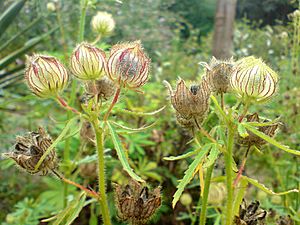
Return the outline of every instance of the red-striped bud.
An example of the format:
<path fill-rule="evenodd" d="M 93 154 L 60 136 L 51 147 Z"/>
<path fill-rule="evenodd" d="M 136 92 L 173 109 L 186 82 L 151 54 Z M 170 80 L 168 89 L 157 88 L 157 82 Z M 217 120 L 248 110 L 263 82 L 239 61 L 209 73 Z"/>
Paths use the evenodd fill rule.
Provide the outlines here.
<path fill-rule="evenodd" d="M 87 43 L 84 42 L 82 43 L 76 47 L 72 54 L 70 63 L 71 69 L 73 73 L 78 79 L 85 80 L 93 80 L 100 79 L 105 73 L 106 60 L 105 59 L 105 52 L 102 50 Z"/>
<path fill-rule="evenodd" d="M 108 61 L 107 68 L 108 75 L 112 81 L 121 86 L 126 86 L 130 88 L 134 89 L 138 88 L 142 86 L 147 82 L 150 68 L 150 59 L 144 52 L 140 42 L 137 41 L 129 43 L 115 45 L 112 47 Z"/>
<path fill-rule="evenodd" d="M 238 97 L 243 99 L 244 101 L 248 101 L 263 102 L 269 100 L 275 93 L 277 88 L 278 80 L 278 75 L 261 60 L 251 56 L 252 57 L 247 57 L 240 60 L 235 64 L 233 73 L 230 79 L 230 83 L 232 90 L 236 92 Z"/>
<path fill-rule="evenodd" d="M 54 57 L 50 56 L 39 55 L 35 55 L 32 57 L 30 57 L 27 63 L 27 67 L 25 73 L 25 78 L 29 87 L 33 93 L 42 98 L 54 97 L 67 86 L 69 76 L 65 67 Z"/>

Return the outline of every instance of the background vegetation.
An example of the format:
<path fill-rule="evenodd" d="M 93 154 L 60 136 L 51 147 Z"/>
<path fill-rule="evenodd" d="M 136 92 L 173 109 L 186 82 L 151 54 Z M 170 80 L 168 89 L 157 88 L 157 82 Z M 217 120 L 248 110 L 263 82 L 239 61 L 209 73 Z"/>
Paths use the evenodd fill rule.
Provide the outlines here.
<path fill-rule="evenodd" d="M 197 208 L 199 197 L 199 179 L 197 175 L 185 190 L 192 198 L 192 203 L 185 205 L 179 202 L 174 210 L 171 205 L 172 197 L 176 189 L 177 183 L 192 160 L 164 161 L 165 156 L 184 154 L 192 149 L 190 134 L 178 125 L 171 107 L 166 107 L 159 115 L 144 117 L 135 117 L 121 112 L 122 107 L 130 110 L 150 112 L 169 104 L 167 91 L 161 81 L 167 80 L 174 84 L 178 76 L 188 80 L 199 80 L 204 70 L 197 64 L 201 61 L 208 61 L 211 57 L 216 0 L 157 0 L 99 1 L 93 0 L 93 6 L 87 11 L 85 39 L 92 42 L 96 37 L 90 27 L 90 19 L 98 11 L 106 11 L 112 14 L 116 22 L 116 29 L 112 35 L 103 39 L 99 45 L 108 50 L 111 45 L 121 41 L 131 41 L 140 39 L 152 60 L 151 81 L 143 87 L 144 95 L 138 94 L 128 91 L 120 100 L 113 115 L 119 123 L 138 127 L 144 124 L 156 123 L 153 129 L 133 135 L 125 134 L 121 136 L 127 148 L 131 164 L 137 174 L 153 186 L 162 185 L 163 205 L 152 220 L 151 224 L 191 224 L 191 212 Z M 31 27 L 3 48 L 0 53 L 0 153 L 9 151 L 14 144 L 15 136 L 42 126 L 46 127 L 52 137 L 57 137 L 64 126 L 66 115 L 49 100 L 42 100 L 33 96 L 23 82 L 23 71 L 26 54 L 30 55 L 34 52 L 41 52 L 57 56 L 67 65 L 69 56 L 78 41 L 78 24 L 80 12 L 80 2 L 76 0 L 64 1 L 56 1 L 57 8 L 54 12 L 47 9 L 47 1 L 27 0 L 6 31 L 0 31 L 0 46 L 37 19 Z M 234 33 L 234 59 L 254 54 L 269 63 L 280 75 L 280 88 L 275 99 L 264 107 L 256 106 L 251 107 L 250 112 L 258 112 L 273 119 L 280 116 L 283 125 L 276 138 L 280 142 L 287 144 L 294 149 L 300 149 L 300 69 L 299 62 L 300 51 L 299 42 L 300 22 L 296 23 L 289 14 L 295 11 L 299 6 L 299 2 L 290 0 L 281 0 L 265 1 L 255 0 L 251 1 L 238 1 Z M 78 191 L 71 186 L 67 187 L 58 180 L 52 177 L 31 176 L 16 168 L 11 160 L 0 159 L 0 224 L 28 225 L 43 224 L 40 220 L 52 216 L 74 199 Z M 257 179 L 275 191 L 281 191 L 300 188 L 300 158 L 283 152 L 272 146 L 265 146 L 261 153 L 252 153 L 248 160 L 245 173 Z M 97 180 L 95 170 L 95 153 L 92 146 L 85 145 L 79 132 L 69 140 L 70 145 L 62 142 L 56 147 L 61 163 L 60 169 L 68 178 L 96 188 Z M 296 224 L 300 224 L 300 196 L 296 193 L 281 197 L 268 195 L 251 186 L 245 198 L 249 201 L 256 199 L 260 201 L 263 209 L 276 211 L 277 216 L 292 215 Z M 108 140 L 106 144 L 108 165 L 107 172 L 110 182 L 126 183 L 127 179 L 115 154 L 111 151 L 113 144 Z M 83 209 L 73 224 L 97 224 L 98 207 L 94 204 Z M 217 187 L 217 196 L 211 196 L 211 206 L 208 211 L 208 224 L 218 224 L 218 203 L 213 200 L 224 198 L 221 187 Z M 0 1 L 0 16 L 10 6 L 16 1 L 10 0 Z M 240 162 L 244 149 L 235 146 L 235 161 Z M 223 175 L 224 165 L 216 164 L 216 173 Z M 6 65 L 2 64 L 6 58 L 15 53 L 19 53 Z M 113 202 L 112 186 L 108 185 L 109 201 Z M 78 98 L 74 102 L 79 107 L 81 94 L 78 87 Z M 64 155 L 66 145 L 69 146 L 70 155 Z M 226 101 L 232 103 L 232 96 L 228 95 Z M 114 216 L 114 224 L 122 224 Z M 110 209 L 115 213 L 115 208 Z M 211 121 L 217 120 L 213 117 Z"/>

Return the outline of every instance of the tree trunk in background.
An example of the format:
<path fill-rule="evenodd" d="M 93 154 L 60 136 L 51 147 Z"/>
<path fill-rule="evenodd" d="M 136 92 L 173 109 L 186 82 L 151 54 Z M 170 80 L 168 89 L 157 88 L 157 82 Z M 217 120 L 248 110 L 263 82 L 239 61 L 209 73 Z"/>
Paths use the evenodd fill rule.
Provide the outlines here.
<path fill-rule="evenodd" d="M 212 54 L 217 58 L 220 59 L 226 59 L 232 57 L 233 45 L 234 20 L 235 18 L 236 8 L 236 4 L 237 0 L 218 0 L 217 5 L 215 17 L 215 25 L 214 30 Z"/>

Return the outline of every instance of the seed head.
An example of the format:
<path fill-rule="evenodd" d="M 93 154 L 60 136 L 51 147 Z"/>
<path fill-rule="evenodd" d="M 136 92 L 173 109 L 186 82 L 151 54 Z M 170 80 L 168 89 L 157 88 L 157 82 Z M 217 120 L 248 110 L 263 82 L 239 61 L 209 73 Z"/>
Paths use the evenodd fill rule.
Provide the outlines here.
<path fill-rule="evenodd" d="M 258 147 L 260 147 L 266 144 L 267 142 L 254 134 L 252 132 L 248 132 L 249 135 L 248 136 L 244 138 L 240 137 L 239 139 L 239 143 L 243 145 L 249 146 L 253 146 L 254 145 Z M 259 127 L 258 130 L 263 133 L 269 136 L 270 137 L 274 137 L 279 127 L 280 123 L 276 122 L 276 123 L 269 125 Z M 255 114 L 248 115 L 246 116 L 247 122 L 260 122 L 260 119 L 257 113 L 253 113 Z M 268 121 L 263 121 L 266 122 Z"/>
<path fill-rule="evenodd" d="M 130 181 L 132 182 L 124 187 L 119 185 L 115 185 L 115 195 L 116 203 L 118 211 L 118 215 L 122 221 L 131 221 L 133 224 L 146 223 L 160 206 L 161 205 L 161 201 L 160 186 L 151 191 L 147 187 L 140 184 L 134 181 Z"/>
<path fill-rule="evenodd" d="M 275 93 L 277 88 L 278 80 L 278 75 L 261 60 L 251 56 L 242 59 L 236 62 L 232 76 L 230 78 L 230 83 L 232 90 L 236 93 L 238 97 L 244 99 L 242 100 L 248 101 L 263 102 L 269 100 Z"/>
<path fill-rule="evenodd" d="M 72 54 L 70 63 L 71 69 L 73 73 L 78 79 L 83 80 L 96 80 L 101 78 L 105 73 L 106 61 L 105 57 L 105 52 L 98 48 L 91 45 L 87 43 L 83 42 L 76 47 Z"/>
<path fill-rule="evenodd" d="M 92 18 L 91 25 L 94 32 L 100 34 L 101 36 L 105 36 L 109 34 L 114 30 L 115 26 L 115 22 L 111 14 L 110 14 L 106 12 L 100 12 L 100 11 Z"/>
<path fill-rule="evenodd" d="M 140 41 L 136 41 L 134 42 L 114 45 L 111 50 L 107 65 L 107 71 L 108 75 L 112 81 L 121 86 L 127 86 L 128 88 L 135 89 L 140 87 L 144 85 L 148 80 L 150 65 L 151 60 L 144 52 L 142 47 Z"/>
<path fill-rule="evenodd" d="M 52 142 L 51 138 L 44 129 L 40 127 L 37 132 L 30 132 L 22 136 L 16 136 L 16 143 L 12 152 L 3 154 L 6 156 L 13 159 L 17 164 L 19 166 L 27 172 L 31 174 L 37 174 L 46 175 L 50 171 L 58 167 L 58 162 L 54 148 L 50 152 L 46 157 L 36 172 L 35 167 L 38 162 L 47 149 L 51 146 Z"/>
<path fill-rule="evenodd" d="M 202 123 L 204 119 L 209 108 L 209 98 L 211 93 L 207 82 L 204 80 L 198 85 L 191 85 L 189 89 L 183 80 L 180 78 L 177 84 L 176 90 L 173 91 L 170 84 L 166 81 L 164 81 L 165 85 L 168 87 L 170 95 L 171 103 L 176 111 L 177 122 L 185 127 L 190 127 L 194 124 L 196 119 L 198 123 Z"/>
<path fill-rule="evenodd" d="M 99 80 L 97 80 L 94 82 L 92 82 L 90 81 L 85 84 L 85 88 L 86 94 L 92 96 L 92 97 L 97 95 L 103 99 L 103 100 L 107 100 L 109 98 L 113 96 L 117 88 L 114 82 L 113 82 L 108 78 L 105 76 Z"/>
<path fill-rule="evenodd" d="M 234 223 L 234 224 L 241 225 L 249 225 L 254 224 L 261 225 L 265 224 L 264 221 L 266 217 L 267 213 L 265 210 L 261 209 L 260 208 L 260 203 L 257 201 L 252 202 L 248 207 L 244 199 L 242 203 L 240 206 L 239 216 L 235 216 Z"/>
<path fill-rule="evenodd" d="M 55 57 L 42 55 L 35 55 L 28 58 L 27 65 L 25 72 L 25 79 L 29 87 L 34 94 L 42 98 L 54 97 L 66 87 L 68 82 L 69 76 L 66 69 Z"/>
<path fill-rule="evenodd" d="M 223 93 L 224 93 L 228 92 L 229 86 L 229 80 L 231 73 L 232 75 L 233 67 L 233 61 L 232 57 L 230 60 L 225 61 L 217 60 L 214 56 L 211 60 L 209 66 L 206 62 L 202 62 L 199 64 L 205 66 L 206 70 L 206 73 L 204 79 L 207 79 L 207 81 L 210 87 L 212 92 Z"/>

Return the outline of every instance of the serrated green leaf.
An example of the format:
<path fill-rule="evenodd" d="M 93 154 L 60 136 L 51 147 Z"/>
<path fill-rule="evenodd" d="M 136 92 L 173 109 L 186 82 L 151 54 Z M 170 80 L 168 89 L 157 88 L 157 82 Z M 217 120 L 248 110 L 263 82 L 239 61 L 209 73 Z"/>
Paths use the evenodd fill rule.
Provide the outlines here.
<path fill-rule="evenodd" d="M 285 195 L 291 193 L 299 193 L 299 190 L 295 189 L 290 190 L 282 192 L 277 192 L 277 193 L 272 190 L 268 188 L 263 184 L 259 183 L 259 181 L 248 177 L 246 176 L 242 176 L 242 179 L 247 180 L 247 181 L 261 190 L 267 193 L 267 194 L 274 195 Z"/>
<path fill-rule="evenodd" d="M 238 215 L 240 207 L 241 204 L 246 192 L 248 185 L 248 181 L 245 179 L 241 179 L 239 183 L 239 185 L 236 189 L 237 191 L 233 207 L 233 211 L 234 215 Z"/>
<path fill-rule="evenodd" d="M 184 174 L 185 174 L 183 178 L 177 186 L 177 190 L 173 196 L 172 207 L 174 208 L 176 204 L 181 196 L 186 186 L 191 180 L 193 177 L 194 172 L 202 160 L 206 155 L 211 147 L 211 145 L 205 145 L 195 158 L 194 161 L 193 161 L 185 172 Z"/>
<path fill-rule="evenodd" d="M 75 125 L 77 122 L 78 116 L 75 116 L 67 122 L 67 123 L 63 129 L 60 134 L 56 139 L 46 151 L 41 157 L 37 164 L 36 163 L 35 170 L 37 170 L 43 161 L 50 152 L 51 150 L 55 148 L 58 143 L 68 134 L 69 130 L 76 129 L 77 126 Z"/>
<path fill-rule="evenodd" d="M 17 1 L 11 4 L 9 8 L 8 8 L 1 14 L 0 19 L 0 38 L 4 33 L 5 31 L 8 27 L 14 20 L 24 5 L 26 1 L 27 0 L 20 0 L 22 1 Z"/>
<path fill-rule="evenodd" d="M 156 122 L 153 123 L 147 126 L 143 126 L 139 128 L 131 128 L 120 124 L 113 121 L 110 121 L 112 124 L 117 126 L 125 130 L 131 131 L 135 132 L 144 131 L 154 126 L 155 124 L 156 126 Z"/>
<path fill-rule="evenodd" d="M 164 106 L 159 109 L 152 112 L 137 112 L 131 111 L 124 109 L 118 109 L 118 111 L 131 115 L 140 116 L 152 116 L 160 112 L 165 109 L 166 106 Z"/>
<path fill-rule="evenodd" d="M 201 151 L 201 147 L 200 149 L 197 149 L 193 151 L 190 151 L 181 155 L 177 156 L 172 156 L 164 157 L 163 159 L 168 161 L 172 161 L 184 159 L 194 155 L 200 152 Z"/>
<path fill-rule="evenodd" d="M 119 159 L 122 165 L 124 170 L 134 179 L 140 182 L 145 182 L 143 179 L 136 174 L 135 174 L 133 170 L 130 166 L 128 160 L 126 156 L 125 151 L 119 138 L 113 126 L 107 121 L 106 123 L 108 128 L 109 128 L 110 135 L 112 139 L 114 145 Z"/>
<path fill-rule="evenodd" d="M 220 153 L 216 144 L 212 144 L 212 147 L 206 161 L 203 165 L 203 168 L 207 168 L 214 164 Z"/>
<path fill-rule="evenodd" d="M 297 155 L 300 155 L 300 151 L 295 150 L 291 149 L 287 146 L 285 146 L 281 144 L 274 139 L 263 133 L 259 131 L 254 127 L 246 123 L 244 123 L 245 128 L 269 143 L 280 149 L 289 153 Z"/>
<path fill-rule="evenodd" d="M 249 136 L 249 135 L 246 129 L 243 125 L 242 123 L 238 123 L 238 132 L 241 137 L 244 138 L 248 136 Z"/>

